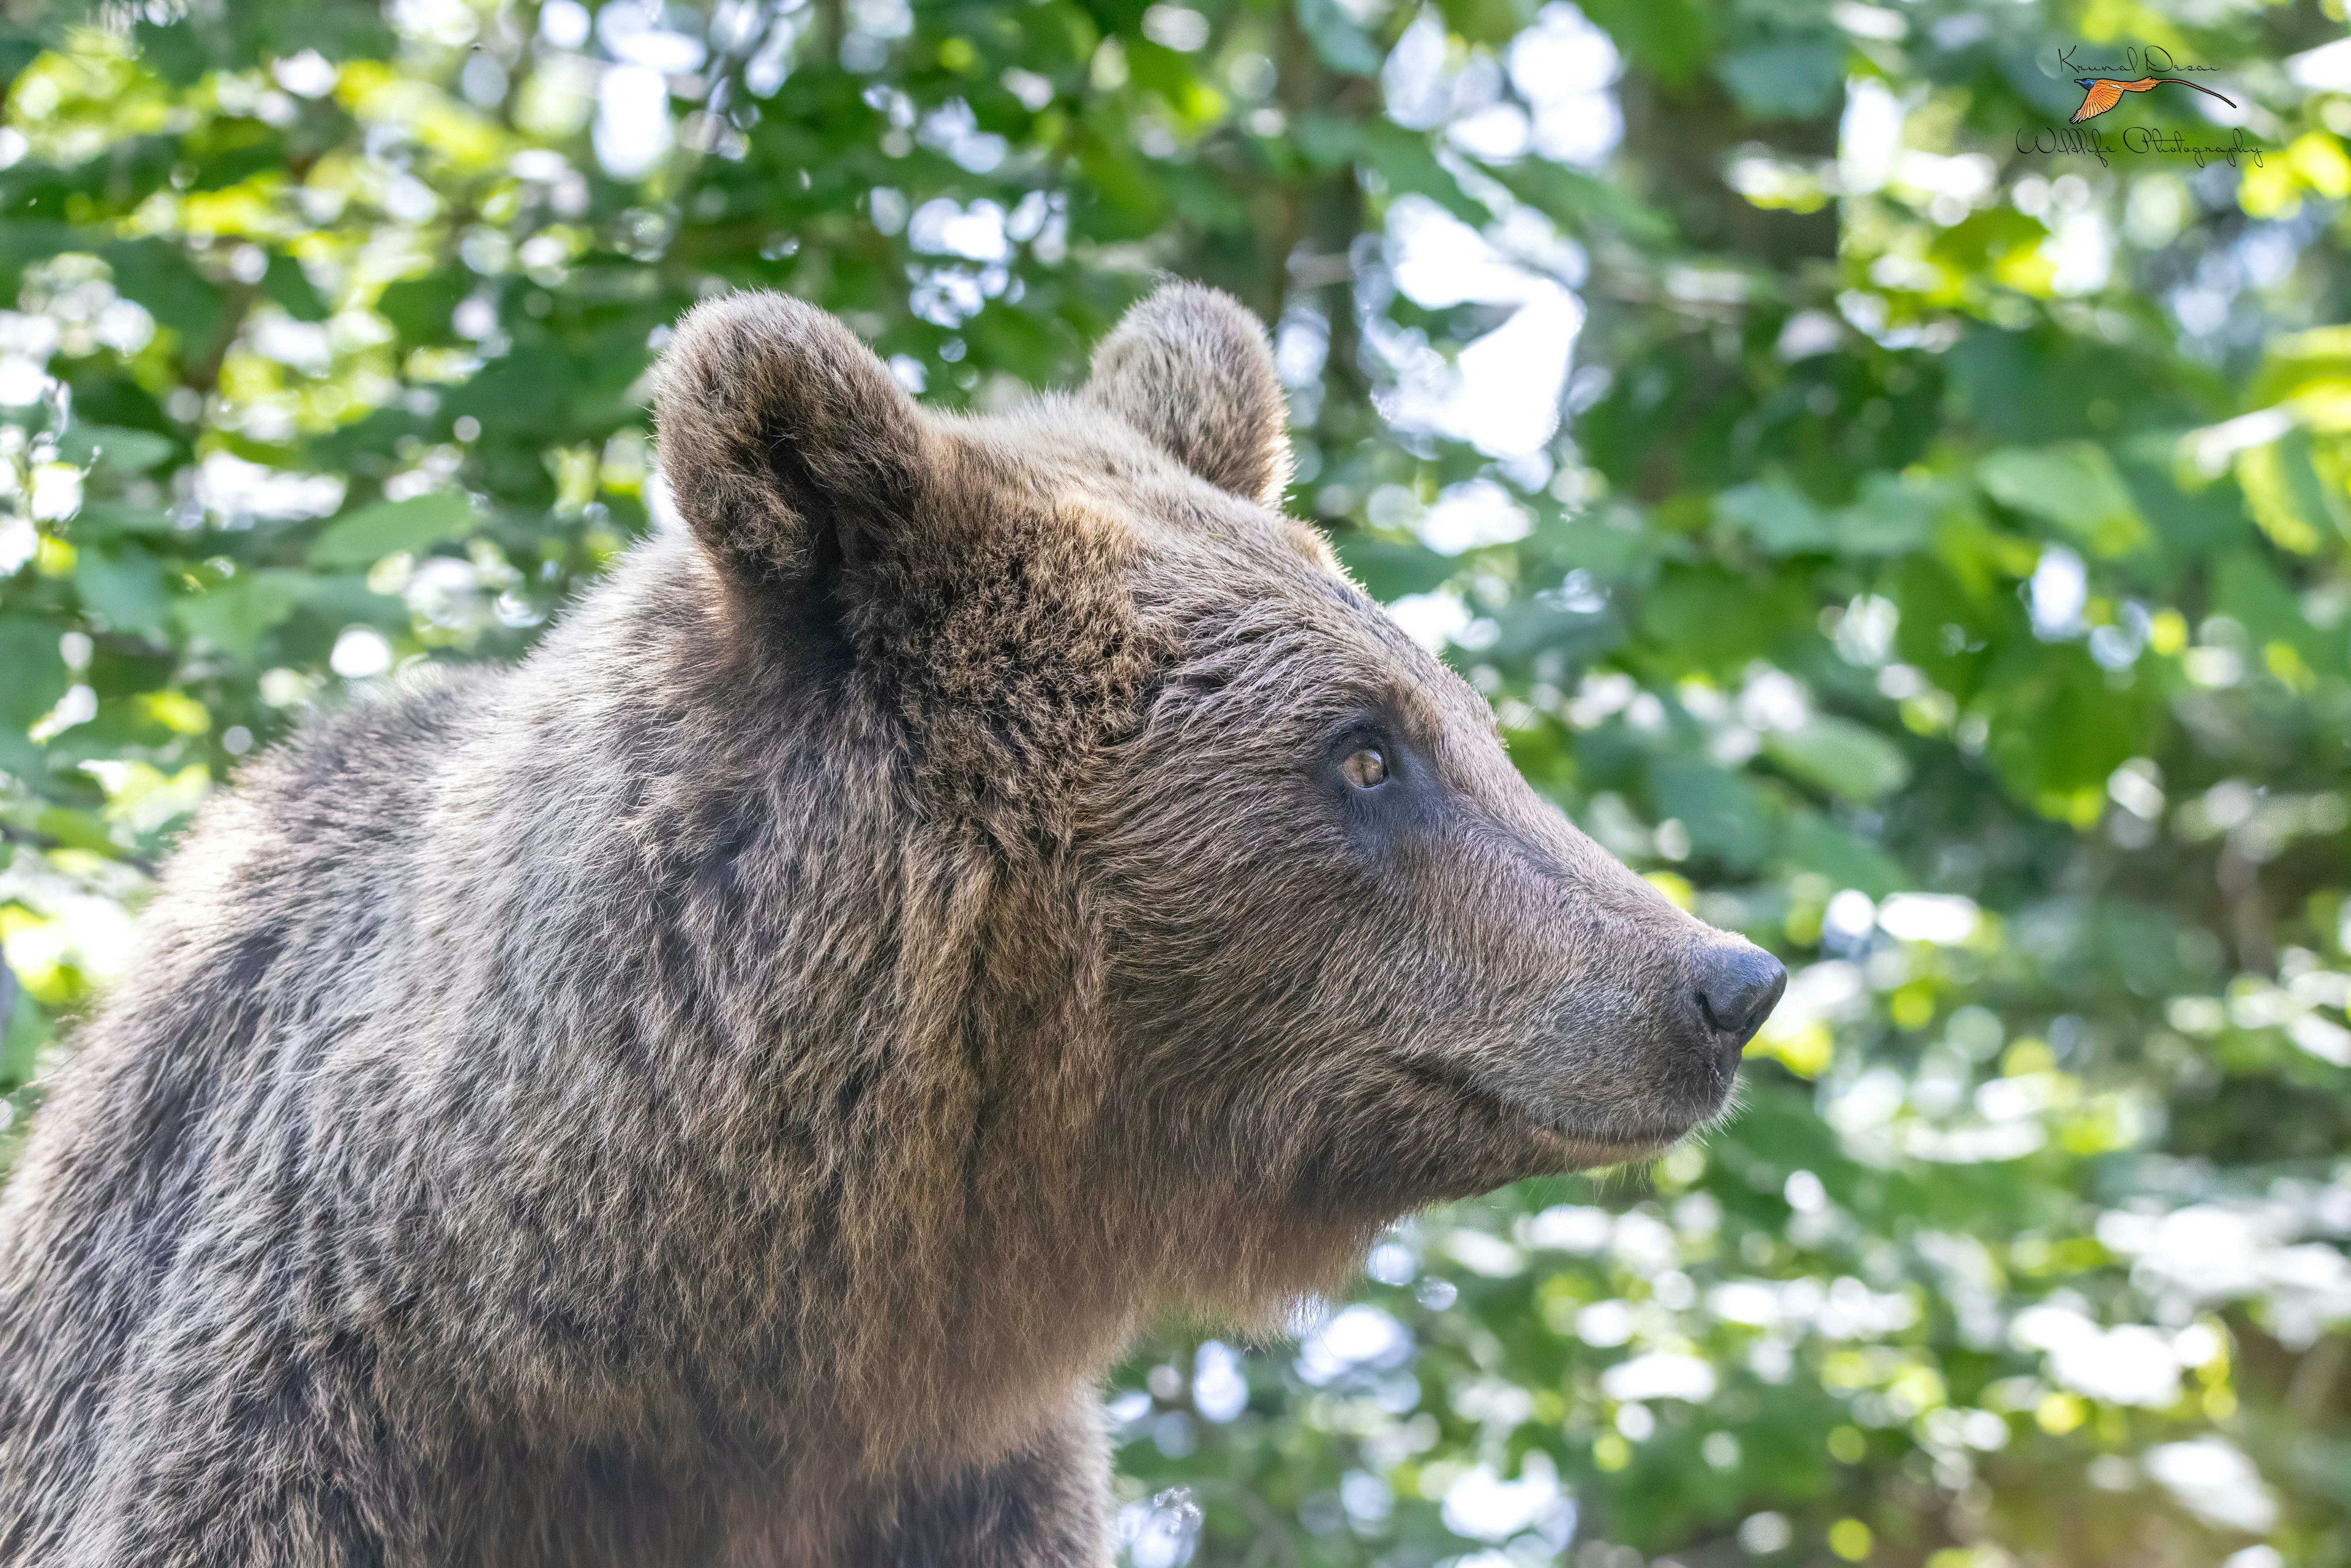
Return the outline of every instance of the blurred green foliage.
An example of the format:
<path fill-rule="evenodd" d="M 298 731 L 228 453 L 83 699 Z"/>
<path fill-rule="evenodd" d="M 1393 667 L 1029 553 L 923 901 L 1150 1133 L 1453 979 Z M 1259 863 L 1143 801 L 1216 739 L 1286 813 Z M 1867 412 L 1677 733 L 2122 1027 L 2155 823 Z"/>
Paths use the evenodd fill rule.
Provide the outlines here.
<path fill-rule="evenodd" d="M 1356 572 L 1489 693 L 1528 777 L 1670 893 L 1788 958 L 1792 995 L 1751 1054 L 1743 1113 L 1652 1170 L 1520 1188 L 1401 1228 L 1355 1303 L 1277 1345 L 1168 1338 L 1111 1389 L 1134 1563 L 1737 1563 L 2312 1565 L 2351 1562 L 2351 925 L 2350 342 L 2345 257 L 2351 80 L 2339 0 L 1196 0 L 605 2 L 204 0 L 83 9 L 5 0 L 0 176 L 0 894 L 6 1103 L 21 1121 L 39 1057 L 129 955 L 126 923 L 175 826 L 240 757 L 409 659 L 509 657 L 653 517 L 643 372 L 674 318 L 716 289 L 785 287 L 839 311 L 935 403 L 976 406 L 1080 375 L 1088 348 L 1161 268 L 1223 284 L 1276 324 L 1302 465 L 1292 506 L 1326 522 Z M 2136 95 L 2057 151 L 2083 76 L 2155 47 L 2236 101 Z"/>

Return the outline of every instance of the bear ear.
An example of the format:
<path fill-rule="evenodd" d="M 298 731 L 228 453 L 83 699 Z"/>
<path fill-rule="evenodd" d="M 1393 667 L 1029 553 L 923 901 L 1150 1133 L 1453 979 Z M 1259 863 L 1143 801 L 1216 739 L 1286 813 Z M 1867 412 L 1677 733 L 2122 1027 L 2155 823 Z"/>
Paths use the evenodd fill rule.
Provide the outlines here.
<path fill-rule="evenodd" d="M 1097 349 L 1084 398 L 1115 413 L 1204 479 L 1268 507 L 1277 507 L 1292 474 L 1286 402 L 1264 329 L 1246 308 L 1220 290 L 1181 281 L 1167 283 L 1130 310 L 1116 330 Z"/>
<path fill-rule="evenodd" d="M 829 565 L 869 560 L 913 520 L 931 434 L 924 416 L 874 354 L 837 319 L 804 302 L 771 292 L 740 292 L 705 302 L 682 320 L 658 371 L 655 413 L 660 463 L 678 510 L 711 555 L 748 584 L 804 579 Z"/>

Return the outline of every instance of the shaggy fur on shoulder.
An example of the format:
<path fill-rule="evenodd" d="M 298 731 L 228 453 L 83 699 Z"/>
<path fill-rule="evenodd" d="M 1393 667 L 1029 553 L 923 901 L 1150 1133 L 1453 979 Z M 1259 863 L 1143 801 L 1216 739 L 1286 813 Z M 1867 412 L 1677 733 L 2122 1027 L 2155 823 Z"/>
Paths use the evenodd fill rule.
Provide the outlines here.
<path fill-rule="evenodd" d="M 78 1038 L 0 1205 L 0 1563 L 14 1568 L 1107 1563 L 1097 1381 L 1140 1325 L 1170 1312 L 1264 1327 L 1301 1293 L 1336 1286 L 1378 1228 L 1419 1204 L 1657 1148 L 1719 1108 L 1777 966 L 1675 910 L 1527 790 L 1479 699 L 1348 582 L 1320 537 L 1273 509 L 1289 474 L 1282 400 L 1260 328 L 1226 297 L 1176 284 L 1143 304 L 1102 350 L 1088 388 L 988 420 L 928 413 L 840 323 L 797 300 L 737 294 L 683 323 L 659 379 L 661 460 L 687 528 L 648 539 L 517 669 L 424 674 L 325 722 L 252 766 L 204 810 L 144 919 L 145 961 Z"/>

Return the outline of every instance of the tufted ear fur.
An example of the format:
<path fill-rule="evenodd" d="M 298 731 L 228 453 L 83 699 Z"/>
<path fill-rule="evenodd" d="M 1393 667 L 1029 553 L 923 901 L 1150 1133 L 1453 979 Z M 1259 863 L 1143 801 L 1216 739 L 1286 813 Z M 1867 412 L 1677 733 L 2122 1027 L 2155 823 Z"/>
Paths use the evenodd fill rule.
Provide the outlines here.
<path fill-rule="evenodd" d="M 835 565 L 858 566 L 886 551 L 893 536 L 913 525 L 935 439 L 925 417 L 872 352 L 834 317 L 800 300 L 768 292 L 738 292 L 701 304 L 683 319 L 657 373 L 656 420 L 661 465 L 680 513 L 713 557 L 746 586 L 804 580 Z"/>
<path fill-rule="evenodd" d="M 1286 403 L 1264 329 L 1241 304 L 1219 290 L 1181 281 L 1166 283 L 1132 310 L 1095 353 L 1085 399 L 1115 413 L 1204 479 L 1265 506 L 1278 506 L 1292 472 Z"/>

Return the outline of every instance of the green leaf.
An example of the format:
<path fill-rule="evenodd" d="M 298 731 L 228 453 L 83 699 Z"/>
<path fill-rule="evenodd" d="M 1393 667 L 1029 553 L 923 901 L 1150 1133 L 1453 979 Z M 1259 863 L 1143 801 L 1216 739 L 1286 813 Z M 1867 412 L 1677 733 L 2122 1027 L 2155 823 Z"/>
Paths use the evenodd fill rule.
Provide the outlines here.
<path fill-rule="evenodd" d="M 2147 543 L 2147 528 L 2112 459 L 2103 448 L 2087 442 L 2072 442 L 2038 448 L 2005 448 L 1988 455 L 1977 464 L 1976 476 L 1988 495 L 2003 506 L 2047 522 L 2098 556 L 2112 558 L 2126 554 Z"/>
<path fill-rule="evenodd" d="M 270 256 L 262 284 L 263 292 L 296 319 L 313 322 L 327 320 L 332 312 L 329 302 L 319 293 L 295 258 L 281 253 Z"/>
<path fill-rule="evenodd" d="M 291 615 L 301 601 L 308 578 L 300 572 L 278 569 L 240 573 L 204 593 L 177 601 L 172 610 L 190 633 L 233 655 L 247 658 L 257 653 L 264 638 Z"/>
<path fill-rule="evenodd" d="M 1384 53 L 1359 22 L 1335 0 L 1297 0 L 1296 12 L 1301 27 L 1311 42 L 1318 57 L 1332 69 L 1361 77 L 1378 77 L 1384 60 Z"/>
<path fill-rule="evenodd" d="M 478 521 L 470 496 L 459 491 L 437 491 L 399 501 L 375 503 L 337 519 L 314 542 L 307 557 L 311 566 L 323 569 L 366 567 L 397 551 L 413 551 L 469 532 Z"/>
<path fill-rule="evenodd" d="M 356 573 L 308 575 L 304 581 L 303 607 L 307 614 L 321 617 L 337 625 L 363 622 L 397 627 L 406 624 L 405 605 L 396 597 L 381 594 L 368 587 L 365 576 Z"/>
<path fill-rule="evenodd" d="M 162 569 L 151 555 L 134 544 L 122 543 L 108 548 L 89 547 L 78 551 L 73 576 L 85 608 L 99 620 L 105 629 L 160 635 L 166 630 L 169 597 Z"/>
<path fill-rule="evenodd" d="M 1619 187 L 1543 158 L 1523 158 L 1512 163 L 1485 170 L 1512 193 L 1573 230 L 1609 229 L 1642 246 L 1659 246 L 1671 239 L 1672 223 L 1661 213 Z"/>
<path fill-rule="evenodd" d="M 1452 173 L 1438 161 L 1426 137 L 1384 120 L 1362 128 L 1362 154 L 1366 163 L 1384 177 L 1392 193 L 1416 193 L 1428 197 L 1467 223 L 1480 226 L 1491 221 L 1494 214 L 1463 190 Z"/>
<path fill-rule="evenodd" d="M 375 308 L 392 327 L 402 341 L 413 345 L 442 345 L 454 340 L 453 314 L 469 291 L 470 280 L 461 274 L 444 271 L 399 281 L 383 287 Z"/>
<path fill-rule="evenodd" d="M 1690 82 L 1713 48 L 1714 9 L 1693 0 L 1591 0 L 1583 8 L 1594 23 L 1609 33 L 1625 55 L 1640 68 L 1677 89 Z"/>
<path fill-rule="evenodd" d="M 1769 481 L 1740 486 L 1716 497 L 1715 511 L 1723 522 L 1748 536 L 1768 552 L 1782 555 L 1834 550 L 1839 539 L 1833 521 L 1799 491 L 1782 483 Z"/>
<path fill-rule="evenodd" d="M 1162 183 L 1149 164 L 1123 145 L 1098 136 L 1088 136 L 1078 151 L 1078 164 L 1084 176 L 1084 191 L 1093 204 L 1104 233 L 1114 238 L 1132 238 L 1156 232 L 1166 213 L 1168 200 Z"/>
<path fill-rule="evenodd" d="M 1676 672 L 1707 672 L 1730 676 L 1755 658 L 1763 657 L 1807 614 L 1802 591 L 1791 580 L 1729 571 L 1719 568 L 1668 565 L 1639 604 L 1638 628 L 1664 668 Z"/>
<path fill-rule="evenodd" d="M 46 40 L 28 30 L 0 23 L 0 80 L 12 80 L 45 51 Z"/>
<path fill-rule="evenodd" d="M 153 237 L 117 242 L 104 250 L 118 292 L 144 307 L 159 324 L 183 334 L 184 350 L 204 350 L 220 329 L 225 299 L 221 289 L 200 273 L 179 246 L 166 239 Z"/>
<path fill-rule="evenodd" d="M 1902 787 L 1909 778 L 1909 764 L 1900 749 L 1891 741 L 1865 726 L 1834 716 L 1814 715 L 1797 729 L 1769 732 L 1764 740 L 1765 753 L 1794 777 L 1831 794 L 1861 803 L 1873 801 Z"/>
<path fill-rule="evenodd" d="M 0 224 L 0 281 L 5 281 L 10 298 L 14 298 L 17 279 L 26 267 L 63 252 L 82 248 L 89 242 L 85 231 L 67 223 L 19 218 Z"/>
<path fill-rule="evenodd" d="M 1432 591 L 1461 570 L 1462 561 L 1430 549 L 1419 543 L 1393 540 L 1361 529 L 1346 529 L 1336 532 L 1333 542 L 1343 563 L 1372 596 L 1384 602 L 1412 594 Z"/>
<path fill-rule="evenodd" d="M 2336 486 L 2328 485 L 2313 465 L 2313 444 L 2307 433 L 2298 429 L 2287 432 L 2281 439 L 2252 447 L 2238 455 L 2234 472 L 2250 514 L 2264 534 L 2282 549 L 2304 556 L 2316 552 L 2324 542 L 2351 533 L 2351 513 Z"/>
<path fill-rule="evenodd" d="M 1876 845 L 1856 836 L 1815 810 L 1792 811 L 1780 837 L 1778 853 L 1792 870 L 1821 875 L 1833 888 L 1855 887 L 1874 897 L 1881 897 L 1911 883 L 1900 863 Z"/>
<path fill-rule="evenodd" d="M 76 540 L 124 534 L 169 535 L 178 531 L 175 519 L 169 512 L 120 499 L 103 498 L 86 501 L 73 521 Z"/>
<path fill-rule="evenodd" d="M 1347 164 L 1358 156 L 1363 143 L 1355 124 L 1337 115 L 1311 110 L 1300 115 L 1292 129 L 1291 142 L 1308 166 L 1320 170 L 1332 170 Z"/>
<path fill-rule="evenodd" d="M 1719 859 L 1732 871 L 1747 872 L 1758 864 L 1771 847 L 1772 827 L 1761 790 L 1737 774 L 1701 762 L 1670 761 L 1656 767 L 1654 786 L 1659 816 L 1681 821 L 1696 852 Z"/>
<path fill-rule="evenodd" d="M 1800 120 L 1823 115 L 1838 101 L 1844 83 L 1846 47 L 1841 35 L 1826 32 L 1814 36 L 1770 43 L 1726 54 L 1718 63 L 1716 71 L 1745 113 L 1757 120 Z"/>
<path fill-rule="evenodd" d="M 46 622 L 24 615 L 0 615 L 0 669 L 7 672 L 5 680 L 0 680 L 0 723 L 14 730 L 22 730 L 52 709 L 69 684 L 68 671 L 60 652 L 58 630 Z"/>
<path fill-rule="evenodd" d="M 57 444 L 60 459 L 85 467 L 99 462 L 123 472 L 145 472 L 169 460 L 181 451 L 180 444 L 166 435 L 152 432 L 78 422 L 68 427 Z"/>
<path fill-rule="evenodd" d="M 1857 501 L 1836 515 L 1837 550 L 1845 555 L 1876 556 L 1905 554 L 1928 544 L 1938 521 L 1966 509 L 1970 497 L 1963 486 L 1920 473 L 1892 474 L 1879 471 L 1864 477 Z"/>
<path fill-rule="evenodd" d="M 2314 391 L 2337 394 L 2351 382 L 2351 327 L 2332 326 L 2281 336 L 2267 344 L 2263 365 L 2246 389 L 2247 400 L 2255 407 L 2284 402 Z"/>
<path fill-rule="evenodd" d="M 2232 551 L 2213 564 L 2212 587 L 2213 607 L 2243 625 L 2256 651 L 2273 642 L 2292 646 L 2306 663 L 2336 675 L 2344 671 L 2343 636 L 2318 627 L 2291 589 L 2260 554 L 2251 550 Z"/>
<path fill-rule="evenodd" d="M 1533 6 L 1516 0 L 1438 0 L 1438 6 L 1451 31 L 1473 44 L 1499 45 L 1507 44 L 1532 17 Z"/>
<path fill-rule="evenodd" d="M 1980 705 L 1991 721 L 1988 751 L 2008 789 L 2021 800 L 2053 818 L 2083 821 L 2103 804 L 2106 780 L 2117 766 L 2134 756 L 2145 755 L 2158 738 L 2161 708 L 2150 708 L 2145 683 L 2119 689 L 2079 643 L 2047 644 L 2026 638 L 2011 640 L 1995 653 L 1996 666 L 1983 691 Z"/>
<path fill-rule="evenodd" d="M 0 1089 L 12 1089 L 34 1078 L 42 1051 L 54 1039 L 55 1030 L 29 992 L 11 983 L 0 983 Z"/>

